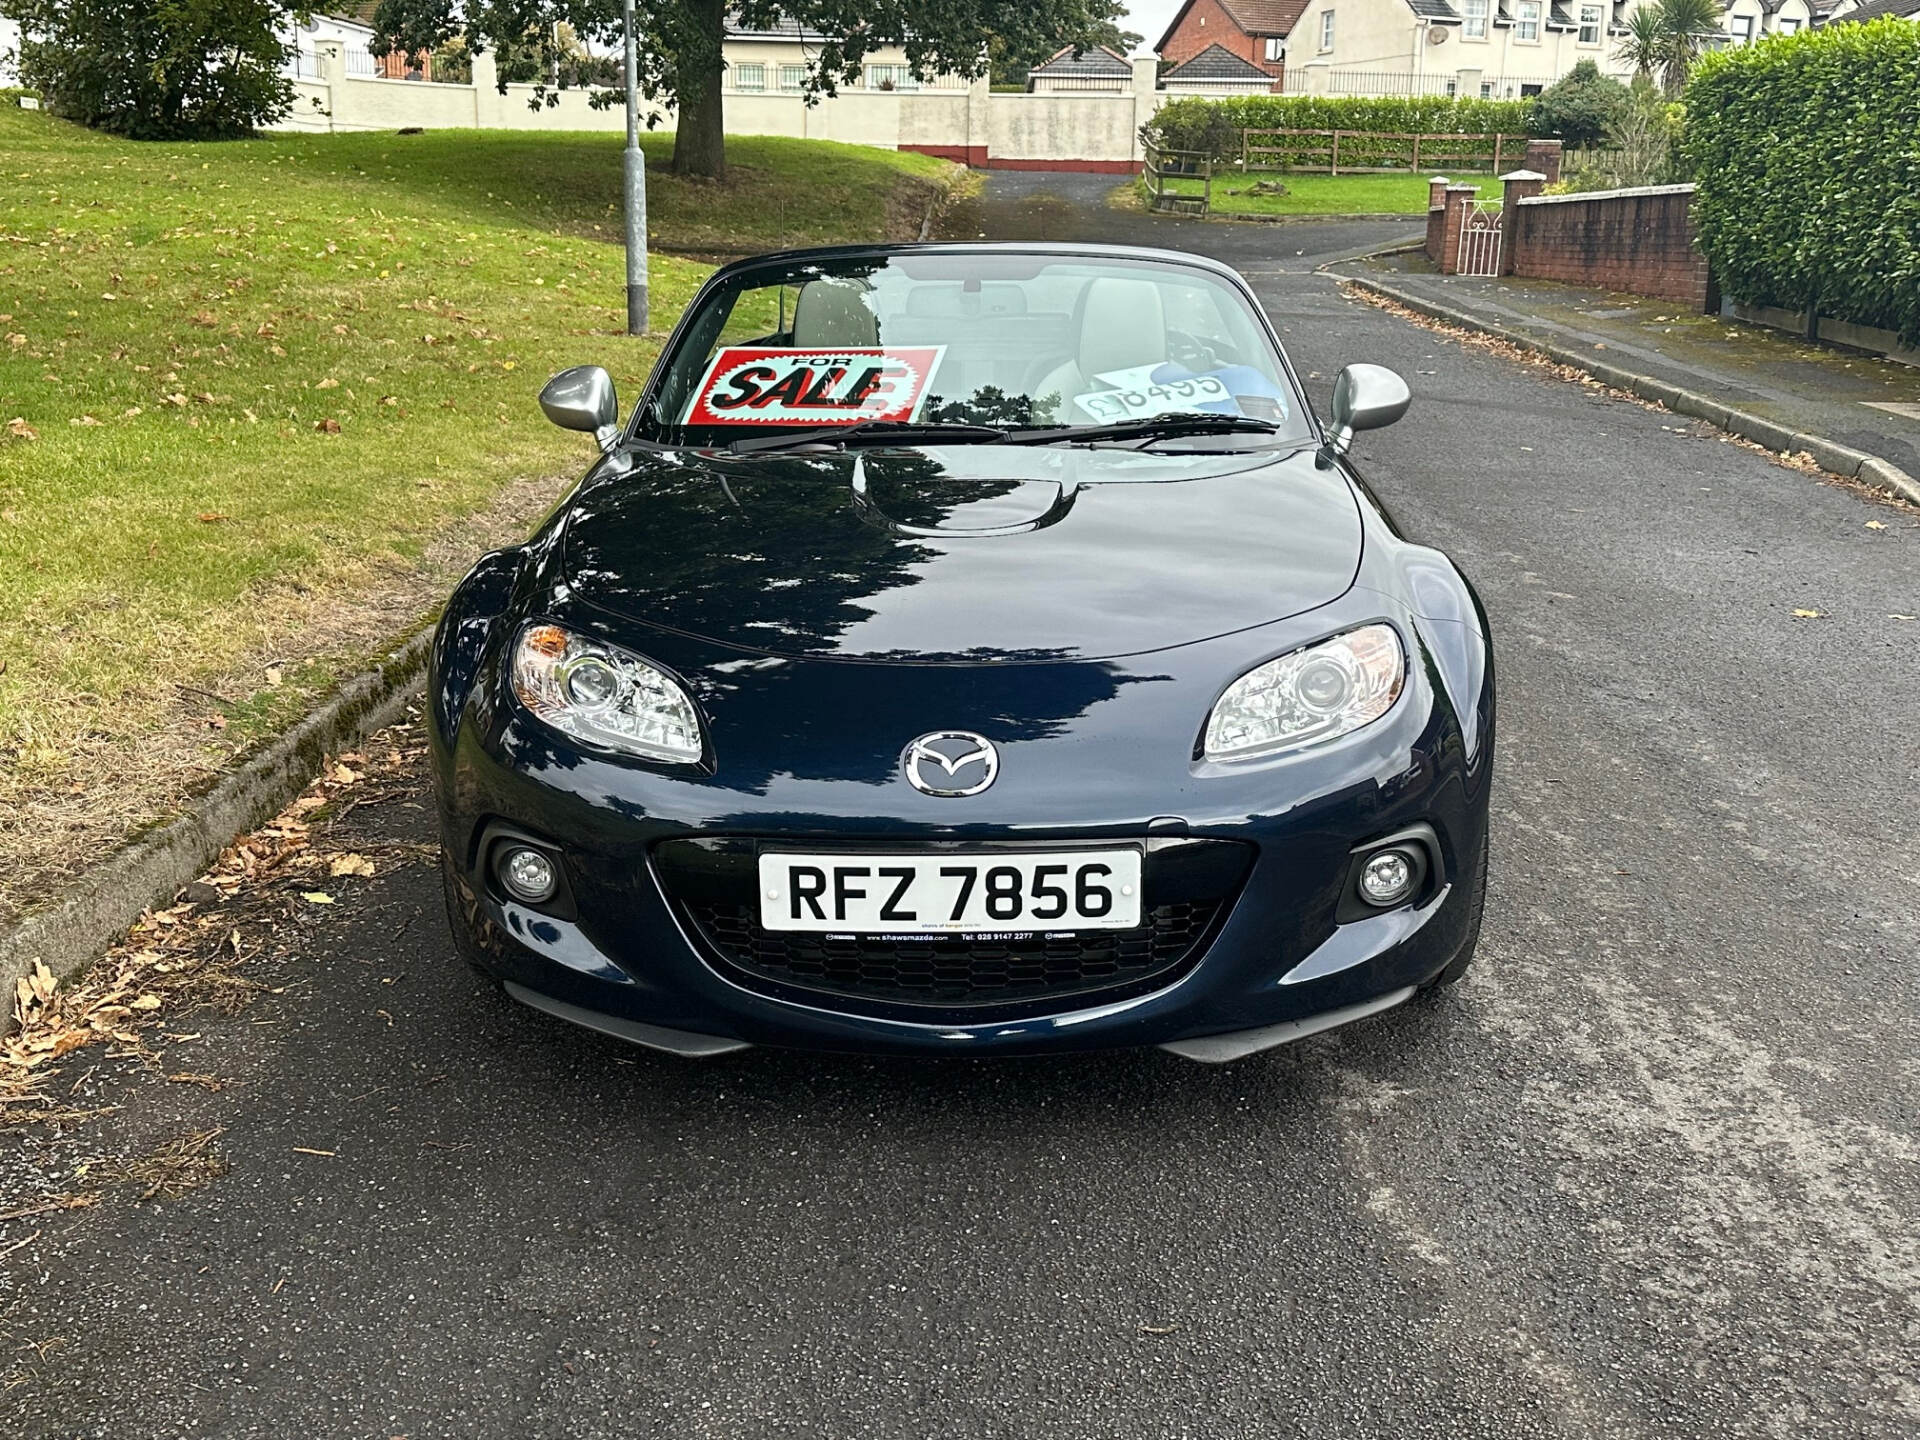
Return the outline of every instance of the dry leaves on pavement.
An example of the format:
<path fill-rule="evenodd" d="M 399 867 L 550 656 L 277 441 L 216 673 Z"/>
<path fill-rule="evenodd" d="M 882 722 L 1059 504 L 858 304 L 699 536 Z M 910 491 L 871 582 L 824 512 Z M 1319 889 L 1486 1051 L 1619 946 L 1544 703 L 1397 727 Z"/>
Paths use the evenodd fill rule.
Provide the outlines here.
<path fill-rule="evenodd" d="M 181 892 L 174 905 L 148 913 L 89 970 L 63 985 L 41 964 L 17 983 L 11 1002 L 19 1029 L 0 1040 L 0 1123 L 57 1117 L 62 1123 L 94 1113 L 58 1104 L 41 1080 L 58 1061 L 83 1047 L 106 1045 L 109 1058 L 132 1058 L 160 1072 L 154 1032 L 159 1021 L 204 1008 L 235 1013 L 263 987 L 244 973 L 247 962 L 260 952 L 274 923 L 293 912 L 296 894 L 313 903 L 332 904 L 335 897 L 310 888 L 316 879 L 355 880 L 375 875 L 375 863 L 359 851 L 332 853 L 313 832 L 324 811 L 331 820 L 366 802 L 376 784 L 398 784 L 420 752 L 418 731 L 400 724 L 376 737 L 365 752 L 344 754 L 324 767 L 322 776 L 274 819 L 228 848 L 211 869 Z"/>

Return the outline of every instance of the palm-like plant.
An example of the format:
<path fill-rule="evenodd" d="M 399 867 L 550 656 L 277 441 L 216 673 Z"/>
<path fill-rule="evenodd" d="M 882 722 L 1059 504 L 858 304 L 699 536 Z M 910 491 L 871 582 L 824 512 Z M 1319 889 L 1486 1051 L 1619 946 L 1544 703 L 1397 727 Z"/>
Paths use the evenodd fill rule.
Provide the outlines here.
<path fill-rule="evenodd" d="M 1676 99 L 1683 90 L 1693 64 L 1712 41 L 1723 34 L 1721 0 L 1661 0 L 1657 8 L 1664 42 L 1663 78 L 1668 95 Z"/>
<path fill-rule="evenodd" d="M 1618 50 L 1619 58 L 1633 67 L 1635 74 L 1653 80 L 1665 59 L 1664 39 L 1658 6 L 1644 4 L 1635 8 L 1628 18 L 1625 37 Z"/>
<path fill-rule="evenodd" d="M 1628 17 L 1627 34 L 1620 46 L 1618 55 L 1641 75 L 1659 77 L 1669 97 L 1678 97 L 1698 56 L 1721 34 L 1722 0 L 1661 0 L 1656 4 L 1642 4 Z"/>

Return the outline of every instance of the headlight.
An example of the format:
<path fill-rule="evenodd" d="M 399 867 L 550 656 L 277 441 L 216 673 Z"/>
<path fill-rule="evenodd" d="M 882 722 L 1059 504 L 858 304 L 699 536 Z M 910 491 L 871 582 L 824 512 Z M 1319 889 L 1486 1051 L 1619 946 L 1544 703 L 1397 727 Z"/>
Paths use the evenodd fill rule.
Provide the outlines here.
<path fill-rule="evenodd" d="M 516 643 L 512 661 L 512 684 L 519 702 L 548 725 L 587 742 L 657 760 L 686 763 L 700 761 L 704 748 L 697 712 L 682 687 L 662 671 L 628 651 L 548 625 L 526 627 Z"/>
<path fill-rule="evenodd" d="M 1217 701 L 1207 726 L 1204 753 L 1208 761 L 1236 760 L 1333 739 L 1377 720 L 1391 708 L 1405 682 L 1405 656 L 1395 629 L 1375 623 L 1279 657 L 1238 678 Z"/>

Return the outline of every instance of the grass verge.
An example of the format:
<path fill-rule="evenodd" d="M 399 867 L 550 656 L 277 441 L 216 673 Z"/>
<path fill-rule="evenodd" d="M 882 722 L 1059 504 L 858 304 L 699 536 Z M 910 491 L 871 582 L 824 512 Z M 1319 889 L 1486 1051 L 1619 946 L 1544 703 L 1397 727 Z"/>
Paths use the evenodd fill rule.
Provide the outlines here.
<path fill-rule="evenodd" d="M 543 377 L 568 363 L 603 362 L 630 395 L 650 367 L 658 342 L 623 335 L 623 253 L 593 236 L 618 234 L 619 136 L 480 132 L 417 136 L 291 136 L 224 144 L 129 144 L 9 107 L 0 111 L 0 489 L 0 921 L 134 829 L 165 815 L 236 755 L 302 712 L 340 675 L 420 621 L 477 550 L 525 531 L 588 458 L 582 440 L 545 424 L 533 399 Z M 650 214 L 655 249 L 751 249 L 913 232 L 946 171 L 941 162 L 855 147 L 743 137 L 729 142 L 737 169 L 724 185 L 653 177 Z M 651 264 L 656 328 L 664 333 L 706 271 L 699 263 L 658 253 Z"/>
<path fill-rule="evenodd" d="M 1426 216 L 1429 176 L 1405 174 L 1330 175 L 1292 172 L 1272 174 L 1231 172 L 1214 175 L 1211 212 L 1220 215 L 1240 214 L 1273 215 L 1404 214 Z M 1481 199 L 1499 199 L 1501 186 L 1493 175 L 1453 176 L 1457 182 L 1481 186 Z M 1199 179 L 1175 178 L 1167 183 L 1175 193 L 1199 195 L 1205 187 Z M 1253 193 L 1253 186 L 1262 181 L 1284 184 L 1288 194 Z"/>

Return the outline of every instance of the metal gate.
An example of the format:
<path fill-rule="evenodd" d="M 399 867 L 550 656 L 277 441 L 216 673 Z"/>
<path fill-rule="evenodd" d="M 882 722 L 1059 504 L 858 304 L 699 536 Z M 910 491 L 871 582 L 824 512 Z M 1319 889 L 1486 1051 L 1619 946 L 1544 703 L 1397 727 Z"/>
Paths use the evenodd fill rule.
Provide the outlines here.
<path fill-rule="evenodd" d="M 1461 231 L 1457 259 L 1457 273 L 1463 275 L 1497 277 L 1500 273 L 1503 234 L 1502 207 L 1498 204 L 1474 204 L 1467 211 Z"/>

